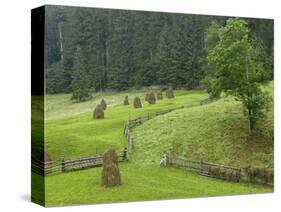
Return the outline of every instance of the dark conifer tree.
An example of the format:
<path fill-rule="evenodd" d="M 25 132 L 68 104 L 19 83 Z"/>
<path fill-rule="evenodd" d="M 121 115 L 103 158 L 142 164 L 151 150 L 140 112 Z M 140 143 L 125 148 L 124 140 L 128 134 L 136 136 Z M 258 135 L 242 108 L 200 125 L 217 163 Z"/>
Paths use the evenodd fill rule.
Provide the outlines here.
<path fill-rule="evenodd" d="M 75 59 L 73 74 L 72 87 L 72 99 L 77 101 L 80 102 L 88 100 L 91 96 L 90 87 L 91 83 L 90 82 L 90 78 L 88 72 L 87 61 L 87 57 L 85 53 L 83 55 L 83 51 L 80 49 L 78 49 L 77 52 Z"/>

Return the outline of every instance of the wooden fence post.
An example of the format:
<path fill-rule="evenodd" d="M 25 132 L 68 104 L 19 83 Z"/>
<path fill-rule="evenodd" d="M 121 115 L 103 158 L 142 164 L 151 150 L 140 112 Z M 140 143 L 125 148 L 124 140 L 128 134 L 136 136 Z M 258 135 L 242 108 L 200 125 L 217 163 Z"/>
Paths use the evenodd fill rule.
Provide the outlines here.
<path fill-rule="evenodd" d="M 123 160 L 128 160 L 128 150 L 125 146 L 123 154 Z"/>
<path fill-rule="evenodd" d="M 164 166 L 167 166 L 168 162 L 167 158 L 168 159 L 167 153 L 165 151 L 164 156 Z"/>
<path fill-rule="evenodd" d="M 63 156 L 62 160 L 62 164 L 60 165 L 62 165 L 61 170 L 63 172 L 65 172 L 65 160 Z"/>
<path fill-rule="evenodd" d="M 200 169 L 199 172 L 201 176 L 203 172 L 203 160 L 200 160 Z"/>

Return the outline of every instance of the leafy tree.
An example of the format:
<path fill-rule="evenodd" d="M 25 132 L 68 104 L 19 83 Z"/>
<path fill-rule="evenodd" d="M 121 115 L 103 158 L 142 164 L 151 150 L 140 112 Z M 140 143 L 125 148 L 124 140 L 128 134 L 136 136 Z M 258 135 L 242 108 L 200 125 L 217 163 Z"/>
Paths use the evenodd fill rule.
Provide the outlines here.
<path fill-rule="evenodd" d="M 249 40 L 249 29 L 245 20 L 235 18 L 233 19 L 229 19 L 226 26 L 219 29 L 219 40 L 216 46 L 208 51 L 208 60 L 210 64 L 214 66 L 215 70 L 213 74 L 209 78 L 211 86 L 215 84 L 216 92 L 224 91 L 226 93 L 235 96 L 237 100 L 241 101 L 246 110 L 249 122 L 249 130 L 252 131 L 258 118 L 262 115 L 265 108 L 270 98 L 266 94 L 260 87 L 260 83 L 264 81 L 262 74 L 263 70 L 262 66 L 255 58 L 254 50 Z"/>
<path fill-rule="evenodd" d="M 87 54 L 84 52 L 79 48 L 78 47 L 77 54 L 75 60 L 74 67 L 72 85 L 72 90 L 73 94 L 72 95 L 72 99 L 81 102 L 85 101 L 91 98 L 91 93 L 90 84 L 91 86 L 90 75 L 88 74 L 87 59 Z"/>
<path fill-rule="evenodd" d="M 216 70 L 213 64 L 212 63 L 208 63 L 207 57 L 208 52 L 214 48 L 218 43 L 220 38 L 219 37 L 219 30 L 220 30 L 222 26 L 220 25 L 215 21 L 214 20 L 208 29 L 207 29 L 205 41 L 205 51 L 207 54 L 204 55 L 202 59 L 205 67 L 207 71 L 207 74 L 203 82 L 207 87 L 207 91 L 212 99 L 215 99 L 219 97 L 221 92 L 221 89 L 219 80 L 216 76 Z"/>

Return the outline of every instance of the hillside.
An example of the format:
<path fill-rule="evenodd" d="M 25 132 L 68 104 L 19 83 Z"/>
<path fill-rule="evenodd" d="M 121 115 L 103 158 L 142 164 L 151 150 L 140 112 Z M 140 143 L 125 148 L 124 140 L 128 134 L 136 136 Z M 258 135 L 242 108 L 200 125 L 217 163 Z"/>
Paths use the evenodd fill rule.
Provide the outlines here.
<path fill-rule="evenodd" d="M 144 154 L 148 154 L 156 159 L 160 157 L 163 151 L 168 151 L 172 154 L 183 156 L 190 159 L 202 160 L 238 166 L 273 167 L 273 107 L 271 103 L 266 117 L 259 121 L 256 131 L 249 137 L 247 117 L 242 113 L 243 109 L 241 103 L 230 97 L 226 97 L 207 105 L 178 110 L 156 118 L 151 120 L 134 129 L 134 134 L 137 148 L 142 149 Z M 265 88 L 273 94 L 273 81 Z"/>
<path fill-rule="evenodd" d="M 48 118 L 46 122 L 46 143 L 48 152 L 53 160 L 60 159 L 63 154 L 68 158 L 75 158 L 85 156 L 93 155 L 97 153 L 101 153 L 110 147 L 112 147 L 118 150 L 123 150 L 126 144 L 125 138 L 123 134 L 124 125 L 129 117 L 132 118 L 154 112 L 185 105 L 199 105 L 199 100 L 207 97 L 207 94 L 201 91 L 188 91 L 181 90 L 175 91 L 176 99 L 168 99 L 166 98 L 153 105 L 150 105 L 144 101 L 145 92 L 141 91 L 122 93 L 105 93 L 96 95 L 91 101 L 82 103 L 73 103 L 68 94 L 64 94 L 47 96 L 47 109 L 46 114 Z M 105 119 L 99 120 L 93 120 L 92 116 L 92 112 L 97 104 L 100 102 L 101 98 L 104 98 L 108 104 L 108 108 L 105 112 Z M 132 104 L 134 96 L 140 96 L 142 101 L 143 107 L 135 110 Z M 129 96 L 130 105 L 126 106 L 123 105 L 123 100 L 126 94 Z"/>

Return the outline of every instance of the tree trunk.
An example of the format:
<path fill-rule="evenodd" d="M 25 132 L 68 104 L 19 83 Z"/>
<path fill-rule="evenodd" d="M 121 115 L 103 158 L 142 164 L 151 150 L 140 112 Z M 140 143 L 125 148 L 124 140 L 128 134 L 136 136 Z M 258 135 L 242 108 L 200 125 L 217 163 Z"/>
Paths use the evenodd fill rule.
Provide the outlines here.
<path fill-rule="evenodd" d="M 248 115 L 249 129 L 250 134 L 254 128 L 254 123 L 253 110 L 250 108 L 248 108 Z"/>
<path fill-rule="evenodd" d="M 62 22 L 61 22 L 59 23 L 58 23 L 59 37 L 60 48 L 61 60 L 63 60 L 63 42 L 62 27 Z"/>

